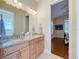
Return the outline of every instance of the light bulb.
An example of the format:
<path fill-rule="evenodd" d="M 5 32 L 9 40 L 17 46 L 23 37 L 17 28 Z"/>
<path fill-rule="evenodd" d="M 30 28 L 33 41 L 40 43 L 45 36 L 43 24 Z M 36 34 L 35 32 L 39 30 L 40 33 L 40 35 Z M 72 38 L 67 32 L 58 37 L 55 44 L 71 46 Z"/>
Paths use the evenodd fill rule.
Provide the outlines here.
<path fill-rule="evenodd" d="M 14 0 L 14 3 L 18 3 L 18 1 L 16 0 Z"/>
<path fill-rule="evenodd" d="M 22 6 L 22 3 L 20 2 L 17 4 L 20 6 Z"/>

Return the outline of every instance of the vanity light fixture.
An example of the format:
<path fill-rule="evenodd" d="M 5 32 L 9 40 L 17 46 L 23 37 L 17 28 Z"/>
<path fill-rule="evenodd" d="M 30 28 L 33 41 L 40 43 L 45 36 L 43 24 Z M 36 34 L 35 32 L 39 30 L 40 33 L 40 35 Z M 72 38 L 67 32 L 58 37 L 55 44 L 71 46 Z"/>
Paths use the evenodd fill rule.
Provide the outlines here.
<path fill-rule="evenodd" d="M 19 9 L 22 7 L 22 3 L 17 0 L 13 0 L 13 3 L 11 4 L 15 5 L 13 6 Z"/>
<path fill-rule="evenodd" d="M 19 4 L 17 5 L 22 6 L 22 3 L 20 2 L 17 3 Z"/>
<path fill-rule="evenodd" d="M 17 0 L 13 0 L 14 3 L 18 3 L 18 1 Z"/>
<path fill-rule="evenodd" d="M 20 2 L 17 0 L 2 0 L 4 1 L 8 4 L 13 6 L 14 7 L 18 8 L 19 9 L 25 10 L 26 11 L 30 14 L 32 15 L 36 15 L 37 13 L 37 12 L 29 7 L 25 6 Z"/>
<path fill-rule="evenodd" d="M 3 0 L 5 3 L 11 5 L 12 1 L 13 0 Z"/>
<path fill-rule="evenodd" d="M 22 7 L 22 3 L 17 0 L 13 0 L 13 4 L 14 3 L 16 8 L 21 8 Z"/>
<path fill-rule="evenodd" d="M 30 8 L 30 12 L 34 15 L 38 13 L 34 10 L 32 9 L 31 9 Z"/>

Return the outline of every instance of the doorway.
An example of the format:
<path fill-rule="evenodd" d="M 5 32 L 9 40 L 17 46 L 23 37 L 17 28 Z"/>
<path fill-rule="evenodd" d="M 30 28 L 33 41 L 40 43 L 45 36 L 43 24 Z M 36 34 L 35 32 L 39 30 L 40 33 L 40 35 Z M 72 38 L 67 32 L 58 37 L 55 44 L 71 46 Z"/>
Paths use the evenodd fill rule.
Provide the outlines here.
<path fill-rule="evenodd" d="M 65 0 L 63 1 L 53 5 L 51 5 L 51 53 L 61 57 L 65 59 L 68 59 L 69 43 L 69 13 L 68 0 Z"/>

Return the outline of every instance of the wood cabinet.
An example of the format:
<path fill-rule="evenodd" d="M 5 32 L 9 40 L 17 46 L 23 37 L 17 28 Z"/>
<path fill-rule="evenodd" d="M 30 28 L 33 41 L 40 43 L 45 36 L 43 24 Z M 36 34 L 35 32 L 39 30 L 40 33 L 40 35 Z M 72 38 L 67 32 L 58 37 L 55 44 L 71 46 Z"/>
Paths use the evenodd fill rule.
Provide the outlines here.
<path fill-rule="evenodd" d="M 35 55 L 34 48 L 34 41 L 30 41 L 29 50 L 30 59 L 35 59 Z M 35 47 L 35 49 L 36 49 L 36 48 Z"/>
<path fill-rule="evenodd" d="M 1 59 L 19 59 L 19 52 L 15 52 L 15 53 L 9 55 Z"/>
<path fill-rule="evenodd" d="M 38 47 L 37 46 L 38 49 L 38 53 L 37 51 L 38 56 L 43 52 L 44 48 L 44 38 L 39 38 L 38 43 L 37 41 Z"/>
<path fill-rule="evenodd" d="M 1 52 L 0 52 L 0 55 L 2 56 L 2 58 L 0 58 L 0 59 L 36 59 L 43 52 L 44 49 L 44 38 L 43 37 L 36 38 L 27 42 L 19 45 L 5 49 L 0 49 Z M 6 52 L 5 51 L 6 51 Z M 3 53 L 2 53 L 3 52 Z M 5 53 L 4 52 L 5 52 Z"/>
<path fill-rule="evenodd" d="M 30 54 L 29 52 L 30 56 L 30 59 L 35 59 L 43 52 L 44 48 L 44 38 L 42 37 L 38 38 L 37 38 L 31 41 L 30 42 L 30 48 L 29 46 L 30 50 Z"/>
<path fill-rule="evenodd" d="M 29 46 L 26 46 L 26 47 L 20 50 L 20 59 L 29 59 Z"/>

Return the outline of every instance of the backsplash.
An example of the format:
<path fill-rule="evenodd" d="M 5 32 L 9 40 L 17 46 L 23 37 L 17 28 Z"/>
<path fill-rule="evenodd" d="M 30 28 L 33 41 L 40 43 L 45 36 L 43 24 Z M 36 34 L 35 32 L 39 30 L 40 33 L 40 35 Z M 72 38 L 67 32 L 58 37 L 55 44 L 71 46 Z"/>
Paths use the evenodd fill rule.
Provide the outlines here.
<path fill-rule="evenodd" d="M 23 39 L 25 37 L 25 33 L 22 33 L 22 34 L 10 36 L 1 36 L 0 39 Z"/>

